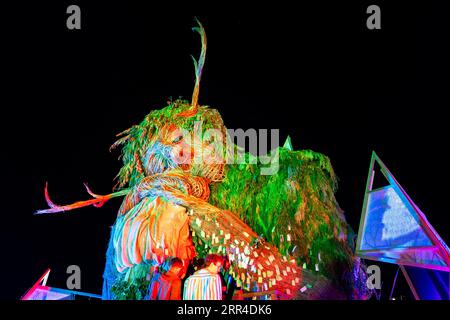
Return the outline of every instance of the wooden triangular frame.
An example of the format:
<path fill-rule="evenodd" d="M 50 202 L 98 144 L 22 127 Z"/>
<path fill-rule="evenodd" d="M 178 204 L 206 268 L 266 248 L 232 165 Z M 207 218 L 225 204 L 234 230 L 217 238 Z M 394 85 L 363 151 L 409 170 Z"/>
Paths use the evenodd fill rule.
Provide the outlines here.
<path fill-rule="evenodd" d="M 401 265 L 406 265 L 439 270 L 450 271 L 450 251 L 448 247 L 428 221 L 423 213 L 414 203 L 392 174 L 387 168 L 374 151 L 372 154 L 366 186 L 364 199 L 356 246 L 356 255 L 362 258 L 372 260 L 391 263 Z M 399 196 L 404 204 L 411 210 L 415 212 L 418 218 L 418 223 L 426 235 L 432 242 L 432 246 L 428 247 L 394 248 L 375 250 L 361 250 L 361 243 L 366 221 L 367 207 L 369 194 L 373 191 L 377 191 L 372 189 L 375 175 L 375 165 L 377 162 L 381 171 L 389 183 L 389 187 L 393 188 Z M 399 260 L 387 257 L 380 258 L 380 254 L 384 252 L 389 253 L 394 253 L 400 251 L 428 250 L 428 249 L 436 251 L 442 259 L 445 265 L 443 266 L 431 264 L 416 263 L 405 260 Z"/>

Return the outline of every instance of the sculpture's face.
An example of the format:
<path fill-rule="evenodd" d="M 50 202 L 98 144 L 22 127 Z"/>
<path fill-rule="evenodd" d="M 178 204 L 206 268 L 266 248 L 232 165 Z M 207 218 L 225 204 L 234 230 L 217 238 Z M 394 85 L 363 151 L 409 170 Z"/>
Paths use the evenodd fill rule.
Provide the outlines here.
<path fill-rule="evenodd" d="M 199 128 L 195 128 L 193 132 L 178 128 L 176 128 L 172 133 L 172 154 L 174 161 L 184 169 L 189 171 L 195 175 L 203 176 L 211 180 L 215 180 L 214 177 L 217 173 L 216 171 L 223 167 L 225 163 L 226 150 L 225 139 L 222 135 L 222 132 L 216 129 L 209 129 L 204 132 Z"/>
<path fill-rule="evenodd" d="M 151 175 L 165 172 L 172 169 L 176 168 L 181 165 L 177 156 L 181 151 L 178 146 L 181 140 L 179 130 L 175 125 L 168 124 L 159 129 L 156 134 L 152 135 L 141 154 L 141 158 L 143 169 L 146 175 Z"/>
<path fill-rule="evenodd" d="M 168 120 L 163 123 L 159 123 L 158 129 L 154 131 L 144 145 L 144 151 L 141 155 L 141 160 L 144 172 L 149 175 L 165 172 L 176 168 L 180 168 L 194 175 L 205 177 L 212 181 L 216 181 L 221 179 L 223 175 L 223 168 L 225 163 L 226 147 L 225 127 L 221 125 L 216 128 L 203 128 L 204 121 L 201 119 L 195 121 L 191 121 L 189 126 L 184 126 L 174 119 L 175 121 Z"/>
<path fill-rule="evenodd" d="M 206 178 L 210 181 L 220 181 L 223 177 L 226 149 L 226 129 L 220 116 L 216 110 L 205 107 L 199 107 L 196 113 L 187 117 L 179 116 L 182 112 L 190 109 L 190 105 L 183 101 L 177 101 L 162 109 L 153 111 L 146 117 L 142 123 L 127 130 L 126 135 L 115 145 L 124 144 L 123 152 L 124 166 L 121 170 L 120 177 L 120 186 L 128 184 L 133 185 L 139 182 L 143 177 L 160 173 L 179 168 L 193 175 Z"/>

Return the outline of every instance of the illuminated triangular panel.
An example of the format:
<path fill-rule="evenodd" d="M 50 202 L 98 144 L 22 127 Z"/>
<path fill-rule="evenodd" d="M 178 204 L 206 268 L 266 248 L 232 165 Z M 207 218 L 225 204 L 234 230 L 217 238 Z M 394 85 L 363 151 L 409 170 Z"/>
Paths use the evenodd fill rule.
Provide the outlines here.
<path fill-rule="evenodd" d="M 408 266 L 412 266 L 432 269 L 450 271 L 450 250 L 434 229 L 420 210 L 413 202 L 376 154 L 373 153 L 370 166 L 357 242 L 356 251 L 357 255 L 363 258 L 373 260 Z M 381 172 L 387 180 L 387 185 L 377 189 L 372 188 L 376 172 L 374 167 L 378 164 Z"/>
<path fill-rule="evenodd" d="M 93 294 L 77 291 L 57 288 L 51 287 L 46 286 L 50 271 L 48 268 L 44 273 L 39 279 L 21 298 L 21 300 L 75 300 L 76 297 L 81 297 L 89 299 L 101 299 L 100 295 Z"/>
<path fill-rule="evenodd" d="M 397 248 L 406 248 L 428 246 L 432 246 L 433 243 L 421 227 L 419 218 L 415 212 L 408 208 L 391 185 L 382 189 L 371 192 L 368 195 L 365 224 L 362 235 L 360 250 L 373 250 Z"/>
<path fill-rule="evenodd" d="M 450 273 L 445 271 L 433 270 L 422 268 L 406 266 L 402 266 L 401 270 L 407 281 L 416 300 L 450 300 Z"/>
<path fill-rule="evenodd" d="M 290 136 L 288 136 L 283 146 L 283 148 L 285 148 L 291 151 L 293 151 L 293 148 Z"/>

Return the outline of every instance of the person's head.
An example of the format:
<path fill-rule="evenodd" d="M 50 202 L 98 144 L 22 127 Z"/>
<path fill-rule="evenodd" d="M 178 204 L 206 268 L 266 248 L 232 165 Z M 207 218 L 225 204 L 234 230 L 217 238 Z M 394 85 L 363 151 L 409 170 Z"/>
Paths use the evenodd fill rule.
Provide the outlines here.
<path fill-rule="evenodd" d="M 205 259 L 205 266 L 211 273 L 215 274 L 219 272 L 220 271 L 223 264 L 223 258 L 220 256 L 216 254 L 208 254 Z"/>
<path fill-rule="evenodd" d="M 176 257 L 172 258 L 169 258 L 164 261 L 160 268 L 160 272 L 163 274 L 166 274 L 170 272 L 171 274 L 178 275 L 182 268 L 183 268 L 183 264 L 182 260 Z"/>
<path fill-rule="evenodd" d="M 229 260 L 228 256 L 224 256 L 223 259 L 223 268 L 224 270 L 228 270 L 230 268 L 231 264 L 230 260 Z"/>

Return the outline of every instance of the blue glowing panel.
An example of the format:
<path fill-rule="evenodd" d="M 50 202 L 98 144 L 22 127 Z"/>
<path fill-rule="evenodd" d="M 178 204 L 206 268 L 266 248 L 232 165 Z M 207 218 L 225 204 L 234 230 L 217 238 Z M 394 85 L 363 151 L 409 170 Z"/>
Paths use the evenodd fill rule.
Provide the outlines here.
<path fill-rule="evenodd" d="M 450 273 L 448 272 L 428 269 L 413 267 L 406 266 L 405 269 L 418 295 L 421 300 L 450 300 L 450 291 L 449 287 L 450 281 Z"/>
<path fill-rule="evenodd" d="M 32 289 L 32 291 L 27 294 L 27 298 L 24 300 L 73 300 L 70 294 L 64 293 L 59 292 L 54 290 L 50 287 L 39 286 L 37 287 Z"/>
<path fill-rule="evenodd" d="M 362 234 L 360 250 L 371 250 L 401 248 L 407 248 L 429 246 L 433 245 L 431 241 L 421 227 L 419 223 L 419 219 L 416 213 L 408 208 L 397 193 L 391 186 L 369 193 L 368 198 L 366 217 Z"/>
<path fill-rule="evenodd" d="M 420 248 L 421 249 L 393 249 L 376 251 L 364 254 L 364 257 L 374 260 L 383 262 L 399 264 L 404 265 L 413 265 L 420 266 L 437 269 L 448 269 L 447 265 L 445 261 L 437 251 L 437 248 L 424 249 Z"/>

